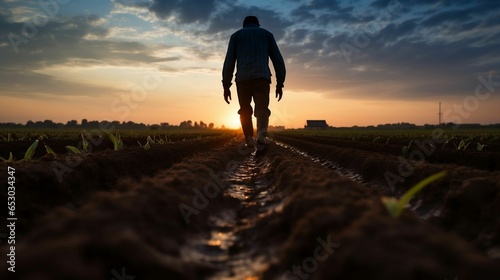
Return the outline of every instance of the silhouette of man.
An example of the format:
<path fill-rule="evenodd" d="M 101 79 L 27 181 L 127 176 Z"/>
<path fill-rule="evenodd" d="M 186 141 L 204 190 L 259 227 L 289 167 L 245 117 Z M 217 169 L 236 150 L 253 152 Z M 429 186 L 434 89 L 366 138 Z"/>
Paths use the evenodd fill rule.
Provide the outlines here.
<path fill-rule="evenodd" d="M 235 64 L 237 61 L 237 68 L 235 80 L 240 108 L 238 111 L 247 147 L 254 149 L 255 145 L 255 141 L 253 137 L 253 128 L 252 117 L 253 109 L 251 105 L 252 98 L 255 104 L 255 116 L 257 120 L 257 150 L 256 155 L 265 153 L 268 145 L 267 133 L 269 118 L 271 111 L 269 110 L 271 74 L 269 67 L 269 58 L 271 59 L 276 75 L 276 98 L 280 101 L 282 97 L 285 78 L 286 74 L 285 63 L 272 33 L 260 27 L 258 18 L 254 16 L 247 16 L 243 22 L 243 28 L 235 32 L 230 38 L 222 72 L 223 77 L 222 82 L 224 90 L 224 99 L 229 105 L 231 98 L 231 93 L 230 89 L 232 81 Z"/>

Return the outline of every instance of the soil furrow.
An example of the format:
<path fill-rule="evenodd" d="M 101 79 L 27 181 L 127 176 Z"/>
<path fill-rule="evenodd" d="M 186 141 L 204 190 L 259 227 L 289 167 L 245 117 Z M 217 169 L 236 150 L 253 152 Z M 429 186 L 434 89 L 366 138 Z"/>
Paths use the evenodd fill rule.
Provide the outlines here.
<path fill-rule="evenodd" d="M 19 268 L 18 279 L 111 279 L 117 275 L 145 279 L 413 279 L 491 279 L 500 276 L 500 266 L 463 239 L 421 220 L 412 211 L 405 211 L 398 220 L 390 216 L 380 201 L 381 192 L 341 175 L 337 171 L 283 147 L 273 144 L 265 157 L 255 158 L 242 148 L 237 140 L 227 145 L 188 157 L 153 176 L 139 180 L 130 179 L 122 180 L 106 192 L 97 192 L 79 209 L 58 208 L 45 215 L 17 246 L 16 251 Z M 5 264 L 1 264 L 0 278 L 5 279 Z"/>
<path fill-rule="evenodd" d="M 222 195 L 236 199 L 238 203 L 237 207 L 229 208 L 210 216 L 208 221 L 211 228 L 209 237 L 205 234 L 192 238 L 183 252 L 186 259 L 196 258 L 198 262 L 206 264 L 218 271 L 208 279 L 222 279 L 226 280 L 235 279 L 257 279 L 258 273 L 266 267 L 269 256 L 260 256 L 253 250 L 238 250 L 242 245 L 246 247 L 250 240 L 244 240 L 239 235 L 240 231 L 254 226 L 256 220 L 266 215 L 270 215 L 281 206 L 282 198 L 272 194 L 274 187 L 270 183 L 269 179 L 272 175 L 269 168 L 270 162 L 268 157 L 256 158 L 249 154 L 234 171 L 228 172 L 227 185 Z"/>
<path fill-rule="evenodd" d="M 425 162 L 408 161 L 396 156 L 386 155 L 354 149 L 338 147 L 284 137 L 278 137 L 284 142 L 297 148 L 307 150 L 308 154 L 323 160 L 335 162 L 343 168 L 353 170 L 362 176 L 365 184 L 376 190 L 382 195 L 390 195 L 399 196 L 421 180 L 432 174 L 445 170 L 449 173 L 446 178 L 425 189 L 411 202 L 412 208 L 419 217 L 450 232 L 458 234 L 493 259 L 500 260 L 500 222 L 499 218 L 500 200 L 500 172 L 490 172 L 462 166 L 438 164 L 432 164 Z"/>
<path fill-rule="evenodd" d="M 47 157 L 40 161 L 10 163 L 16 170 L 16 186 L 19 191 L 16 196 L 16 211 L 19 221 L 16 229 L 17 237 L 20 238 L 33 227 L 37 219 L 58 206 L 65 206 L 71 208 L 76 208 L 85 203 L 92 194 L 97 191 L 110 191 L 120 178 L 130 177 L 136 179 L 153 175 L 160 170 L 167 168 L 187 157 L 191 156 L 197 153 L 207 151 L 230 141 L 231 137 L 225 136 L 221 137 L 207 137 L 203 139 L 184 141 L 166 145 L 154 145 L 150 150 L 146 151 L 137 147 L 116 151 L 110 150 L 92 153 L 83 156 L 73 155 L 58 156 L 56 159 Z M 6 173 L 2 172 L 0 178 L 1 182 L 6 182 Z M 0 200 L 6 200 L 7 193 L 3 191 L 0 195 Z M 7 163 L 0 162 L 0 169 L 6 170 Z M 4 219 L 7 212 L 1 212 L 0 218 Z"/>
<path fill-rule="evenodd" d="M 189 157 L 152 177 L 138 181 L 130 178 L 122 180 L 112 188 L 112 192 L 95 192 L 80 209 L 74 210 L 63 207 L 55 208 L 42 218 L 16 247 L 17 260 L 21 269 L 16 273 L 17 279 L 110 279 L 125 268 L 127 275 L 136 275 L 143 279 L 203 279 L 213 268 L 180 259 L 180 247 L 187 242 L 186 237 L 193 233 L 206 232 L 210 227 L 205 223 L 210 214 L 236 203 L 236 199 L 223 196 L 214 196 L 207 205 L 199 208 L 194 203 L 194 197 L 208 185 L 213 183 L 218 174 L 227 171 L 229 161 L 244 157 L 238 152 L 238 146 L 234 143 Z M 0 278 L 7 279 L 5 264 L 1 264 Z M 188 213 L 180 211 L 182 204 L 194 210 Z M 223 144 L 223 140 L 219 139 L 219 146 Z M 195 150 L 193 146 L 183 148 Z M 2 252 L 7 247 L 2 244 Z"/>

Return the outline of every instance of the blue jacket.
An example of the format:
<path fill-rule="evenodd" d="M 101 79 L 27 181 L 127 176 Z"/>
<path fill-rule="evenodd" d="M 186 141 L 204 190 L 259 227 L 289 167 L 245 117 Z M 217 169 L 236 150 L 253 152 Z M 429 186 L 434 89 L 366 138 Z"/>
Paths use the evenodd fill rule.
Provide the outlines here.
<path fill-rule="evenodd" d="M 230 88 L 236 61 L 237 63 L 237 69 L 235 81 L 238 82 L 261 78 L 267 79 L 271 83 L 271 72 L 269 68 L 269 58 L 271 59 L 276 73 L 277 87 L 283 87 L 286 73 L 285 64 L 276 42 L 272 33 L 254 24 L 248 24 L 236 32 L 231 36 L 228 47 L 223 67 L 222 75 L 224 88 Z"/>

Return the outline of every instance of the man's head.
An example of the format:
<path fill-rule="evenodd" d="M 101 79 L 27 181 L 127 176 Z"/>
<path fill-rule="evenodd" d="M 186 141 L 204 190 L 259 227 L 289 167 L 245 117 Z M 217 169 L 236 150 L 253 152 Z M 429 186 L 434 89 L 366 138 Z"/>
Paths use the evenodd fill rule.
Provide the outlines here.
<path fill-rule="evenodd" d="M 248 24 L 257 24 L 255 25 L 260 26 L 258 18 L 255 16 L 249 16 L 245 17 L 245 18 L 243 22 L 243 27 L 244 27 Z"/>

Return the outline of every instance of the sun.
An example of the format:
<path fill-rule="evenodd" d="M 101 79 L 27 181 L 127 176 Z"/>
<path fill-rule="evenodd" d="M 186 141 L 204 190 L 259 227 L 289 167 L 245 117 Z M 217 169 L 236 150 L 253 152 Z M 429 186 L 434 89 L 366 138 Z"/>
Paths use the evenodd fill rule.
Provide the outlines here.
<path fill-rule="evenodd" d="M 239 116 L 238 114 L 232 114 L 228 116 L 224 119 L 226 120 L 224 125 L 228 128 L 233 129 L 240 129 L 241 126 Z"/>

